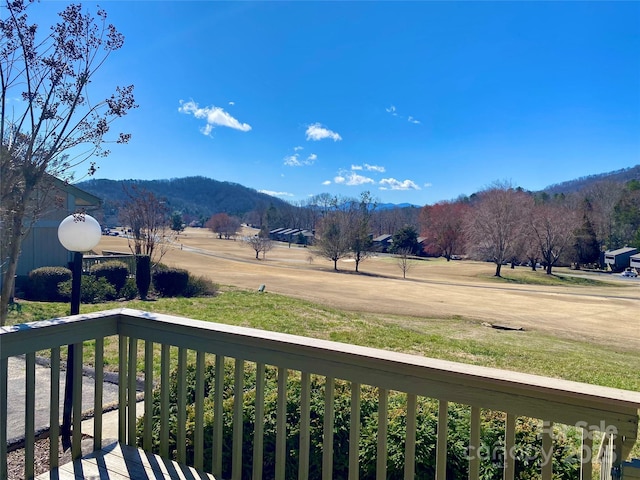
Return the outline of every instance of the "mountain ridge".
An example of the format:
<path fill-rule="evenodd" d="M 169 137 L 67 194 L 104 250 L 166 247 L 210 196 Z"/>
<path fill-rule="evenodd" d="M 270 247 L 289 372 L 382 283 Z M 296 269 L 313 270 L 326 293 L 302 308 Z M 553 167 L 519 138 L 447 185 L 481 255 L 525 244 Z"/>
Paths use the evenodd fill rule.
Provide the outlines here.
<path fill-rule="evenodd" d="M 217 213 L 225 213 L 242 218 L 251 211 L 268 209 L 272 206 L 277 209 L 288 209 L 295 208 L 289 203 L 279 198 L 233 182 L 221 181 L 202 176 L 191 176 L 178 178 L 151 180 L 126 179 L 128 180 L 90 179 L 74 184 L 79 188 L 100 198 L 103 202 L 103 207 L 106 224 L 116 224 L 119 206 L 126 198 L 126 190 L 134 186 L 145 189 L 166 202 L 170 211 L 177 211 L 183 214 L 185 221 L 196 220 L 202 222 Z M 633 167 L 583 177 L 547 186 L 540 191 L 550 194 L 570 193 L 582 190 L 592 184 L 602 181 L 627 182 L 631 180 L 640 180 L 640 164 Z M 377 207 L 382 210 L 388 209 L 421 208 L 421 206 L 408 203 L 395 204 L 381 203 Z"/>

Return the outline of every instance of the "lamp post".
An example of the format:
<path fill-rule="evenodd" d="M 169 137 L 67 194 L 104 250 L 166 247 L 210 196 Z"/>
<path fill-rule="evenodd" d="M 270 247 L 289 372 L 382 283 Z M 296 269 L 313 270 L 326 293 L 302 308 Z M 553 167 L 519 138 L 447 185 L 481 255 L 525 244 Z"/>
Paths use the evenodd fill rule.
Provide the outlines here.
<path fill-rule="evenodd" d="M 68 216 L 61 222 L 58 228 L 58 237 L 61 244 L 68 250 L 74 253 L 72 268 L 72 286 L 70 310 L 70 316 L 79 314 L 81 291 L 82 266 L 83 252 L 91 250 L 99 243 L 101 236 L 101 228 L 98 222 L 91 216 L 83 213 L 77 213 Z M 73 397 L 72 398 L 74 366 L 74 344 L 69 344 L 68 348 L 63 413 L 62 433 L 63 445 L 65 449 L 70 448 L 71 438 L 71 421 Z"/>

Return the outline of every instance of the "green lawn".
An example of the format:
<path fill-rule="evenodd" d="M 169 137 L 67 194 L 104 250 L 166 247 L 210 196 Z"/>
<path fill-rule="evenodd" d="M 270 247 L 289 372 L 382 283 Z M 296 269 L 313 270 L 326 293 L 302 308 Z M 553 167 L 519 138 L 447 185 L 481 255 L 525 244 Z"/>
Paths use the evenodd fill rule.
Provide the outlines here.
<path fill-rule="evenodd" d="M 585 286 L 608 287 L 620 287 L 619 283 L 591 278 L 581 277 L 579 271 L 568 274 L 564 273 L 563 269 L 554 269 L 551 275 L 546 274 L 543 268 L 533 271 L 529 268 L 525 269 L 521 267 L 517 269 L 512 269 L 506 266 L 501 269 L 501 277 L 482 275 L 486 279 L 491 278 L 495 281 L 501 283 L 521 284 L 555 286 Z"/>
<path fill-rule="evenodd" d="M 342 311 L 275 294 L 238 291 L 226 291 L 213 298 L 180 298 L 87 305 L 81 307 L 82 313 L 115 308 L 126 307 L 176 315 L 202 320 L 236 325 L 330 340 L 468 363 L 518 371 L 632 390 L 640 391 L 640 378 L 637 374 L 637 367 L 640 363 L 640 352 L 626 351 L 613 343 L 610 347 L 597 346 L 583 341 L 562 339 L 532 331 L 502 331 L 486 327 L 475 321 L 459 317 L 445 318 L 410 317 Z M 68 304 L 31 302 L 22 301 L 22 314 L 11 312 L 10 323 L 25 322 L 68 315 Z M 106 345 L 105 362 L 108 368 L 117 368 L 117 348 L 114 342 Z M 89 364 L 92 356 L 89 347 L 87 354 Z"/>

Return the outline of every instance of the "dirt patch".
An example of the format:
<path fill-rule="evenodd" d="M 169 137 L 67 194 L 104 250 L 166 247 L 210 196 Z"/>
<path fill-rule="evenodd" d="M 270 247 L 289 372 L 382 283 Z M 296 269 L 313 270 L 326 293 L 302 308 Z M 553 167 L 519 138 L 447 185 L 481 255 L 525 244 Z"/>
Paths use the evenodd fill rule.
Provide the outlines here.
<path fill-rule="evenodd" d="M 43 439 L 37 440 L 34 444 L 34 475 L 37 476 L 50 470 L 49 464 L 50 454 L 50 442 L 48 437 Z M 21 480 L 25 478 L 25 464 L 24 460 L 25 456 L 25 450 L 21 448 L 7 453 L 8 480 Z M 71 451 L 68 449 L 63 451 L 61 439 L 59 437 L 58 454 L 58 461 L 60 466 L 64 465 L 72 461 Z M 83 435 L 82 446 L 83 455 L 93 451 L 93 441 L 92 437 Z"/>
<path fill-rule="evenodd" d="M 267 292 L 277 293 L 347 310 L 412 316 L 418 318 L 444 318 L 459 316 L 477 321 L 548 333 L 563 338 L 578 339 L 608 345 L 624 340 L 621 349 L 640 349 L 640 327 L 636 321 L 640 307 L 640 282 L 621 282 L 619 287 L 513 285 L 491 281 L 495 266 L 489 263 L 462 261 L 447 262 L 441 259 L 416 260 L 404 281 L 395 258 L 382 255 L 372 257 L 361 263 L 359 275 L 354 272 L 354 262 L 338 261 L 338 272 L 333 270 L 333 263 L 317 255 L 312 249 L 277 243 L 264 259 L 256 260 L 254 251 L 240 241 L 218 239 L 206 229 L 187 229 L 163 259 L 164 263 L 184 268 L 197 275 L 205 276 L 222 285 L 232 285 L 243 289 L 256 290 L 264 283 Z M 125 238 L 104 237 L 97 249 L 128 251 Z"/>

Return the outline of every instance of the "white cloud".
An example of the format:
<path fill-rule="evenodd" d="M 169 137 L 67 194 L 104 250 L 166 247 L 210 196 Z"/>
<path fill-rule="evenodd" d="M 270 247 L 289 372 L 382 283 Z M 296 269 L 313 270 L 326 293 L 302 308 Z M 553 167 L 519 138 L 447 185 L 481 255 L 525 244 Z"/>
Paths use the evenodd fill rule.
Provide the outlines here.
<path fill-rule="evenodd" d="M 180 103 L 179 112 L 186 114 L 192 114 L 196 118 L 206 120 L 206 125 L 199 130 L 204 134 L 209 136 L 215 127 L 226 127 L 246 132 L 250 131 L 252 128 L 249 124 L 241 123 L 220 107 L 213 106 L 200 108 L 195 101 L 183 102 L 181 99 Z"/>
<path fill-rule="evenodd" d="M 272 196 L 280 197 L 279 196 L 293 197 L 295 195 L 294 194 L 287 192 L 282 192 L 266 190 L 258 190 L 259 193 L 263 193 Z"/>
<path fill-rule="evenodd" d="M 392 178 L 382 179 L 379 183 L 381 185 L 380 190 L 420 190 L 420 187 L 412 181 L 407 179 L 407 180 L 402 181 Z"/>
<path fill-rule="evenodd" d="M 291 155 L 290 155 L 284 158 L 284 165 L 294 167 L 302 166 L 304 164 L 300 161 L 298 153 Z"/>
<path fill-rule="evenodd" d="M 385 167 L 381 166 L 372 165 L 366 164 L 364 164 L 364 168 L 368 171 L 373 171 L 383 173 L 385 172 Z"/>
<path fill-rule="evenodd" d="M 235 106 L 235 102 L 233 101 L 229 101 L 229 103 L 228 101 L 229 105 L 233 106 L 234 104 Z"/>
<path fill-rule="evenodd" d="M 330 180 L 326 180 L 322 182 L 322 185 L 330 185 L 332 182 Z"/>
<path fill-rule="evenodd" d="M 334 179 L 335 184 L 344 184 L 348 186 L 356 186 L 371 183 L 376 183 L 373 179 L 358 174 L 353 172 L 340 172 Z"/>
<path fill-rule="evenodd" d="M 383 173 L 387 170 L 383 166 L 371 165 L 366 163 L 362 165 L 351 165 L 351 170 L 354 171 L 363 171 L 361 170 L 372 171 L 382 173 Z"/>
<path fill-rule="evenodd" d="M 339 134 L 328 129 L 323 126 L 319 123 L 315 123 L 307 127 L 306 134 L 306 140 L 312 140 L 317 141 L 328 138 L 337 141 L 342 140 L 342 138 Z"/>
<path fill-rule="evenodd" d="M 432 187 L 432 183 L 425 183 L 423 186 L 426 188 Z"/>
<path fill-rule="evenodd" d="M 353 173 L 350 173 L 347 177 L 346 185 L 353 186 L 361 185 L 370 183 L 374 183 L 374 180 L 368 177 L 367 177 Z"/>
<path fill-rule="evenodd" d="M 396 107 L 392 104 L 391 106 L 385 109 L 385 110 L 393 116 L 403 119 L 405 117 L 403 116 L 398 115 Z M 407 122 L 414 124 L 421 124 L 421 122 L 412 116 L 410 114 L 407 118 Z"/>
<path fill-rule="evenodd" d="M 375 181 L 371 178 L 356 174 L 351 174 L 348 179 L 347 181 L 347 185 L 354 186 L 366 184 L 371 183 L 375 183 Z"/>
<path fill-rule="evenodd" d="M 304 149 L 304 147 L 300 146 L 296 146 L 295 148 L 294 146 L 294 151 L 296 152 Z"/>
<path fill-rule="evenodd" d="M 313 165 L 313 164 L 317 158 L 317 155 L 312 153 L 305 159 L 301 159 L 299 153 L 295 153 L 284 158 L 284 165 L 292 167 L 297 167 Z M 298 150 L 295 147 L 294 150 Z"/>

